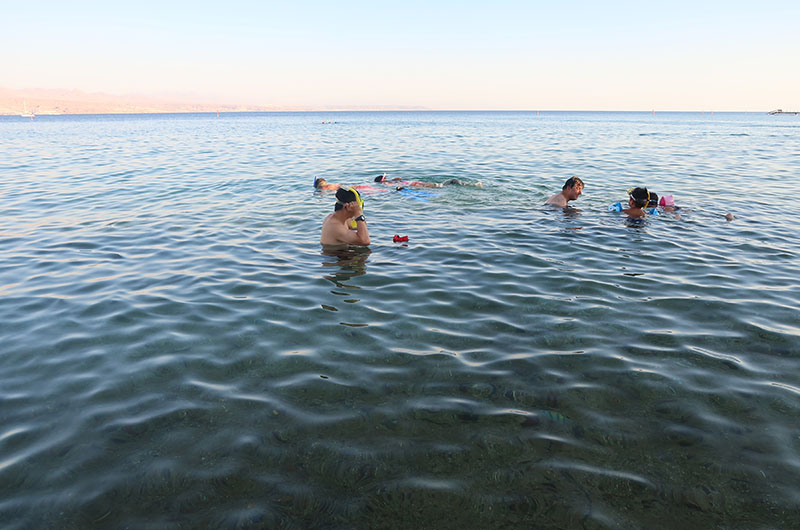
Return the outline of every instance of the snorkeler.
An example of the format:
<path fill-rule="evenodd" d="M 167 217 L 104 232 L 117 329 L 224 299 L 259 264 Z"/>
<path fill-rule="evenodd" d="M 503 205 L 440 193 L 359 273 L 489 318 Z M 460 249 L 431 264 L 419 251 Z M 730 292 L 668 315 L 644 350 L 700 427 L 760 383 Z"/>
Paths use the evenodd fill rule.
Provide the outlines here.
<path fill-rule="evenodd" d="M 338 184 L 328 184 L 326 180 L 327 179 L 315 177 L 313 185 L 315 189 L 320 190 L 338 190 L 341 186 Z"/>
<path fill-rule="evenodd" d="M 338 184 L 331 184 L 326 181 L 326 179 L 322 178 L 315 177 L 313 185 L 316 190 L 325 190 L 332 191 L 337 190 L 343 187 L 349 187 Z M 374 187 L 366 185 L 360 185 L 355 186 L 350 186 L 351 189 L 375 189 Z"/>
<path fill-rule="evenodd" d="M 621 203 L 618 202 L 609 206 L 609 211 L 621 212 L 627 214 L 629 218 L 643 218 L 646 214 L 644 208 L 647 207 L 650 200 L 650 194 L 646 188 L 637 187 L 629 190 L 629 195 L 628 208 L 623 208 Z"/>
<path fill-rule="evenodd" d="M 545 203 L 547 205 L 551 205 L 563 208 L 567 207 L 569 201 L 576 200 L 582 193 L 584 187 L 584 183 L 580 178 L 573 176 L 568 179 L 562 187 L 562 191 L 550 197 Z"/>
<path fill-rule="evenodd" d="M 415 181 L 405 181 L 399 177 L 395 177 L 391 179 L 387 178 L 385 173 L 374 178 L 374 182 L 388 185 L 420 187 L 435 187 L 440 188 L 447 185 L 470 186 L 483 188 L 483 184 L 479 181 L 474 183 L 464 181 L 454 178 L 448 179 L 442 183 Z"/>
<path fill-rule="evenodd" d="M 337 201 L 334 206 L 334 213 L 327 215 L 323 222 L 321 232 L 320 243 L 324 246 L 359 245 L 364 246 L 371 244 L 366 221 L 362 212 L 363 202 L 355 189 L 347 187 L 341 187 L 335 191 Z"/>

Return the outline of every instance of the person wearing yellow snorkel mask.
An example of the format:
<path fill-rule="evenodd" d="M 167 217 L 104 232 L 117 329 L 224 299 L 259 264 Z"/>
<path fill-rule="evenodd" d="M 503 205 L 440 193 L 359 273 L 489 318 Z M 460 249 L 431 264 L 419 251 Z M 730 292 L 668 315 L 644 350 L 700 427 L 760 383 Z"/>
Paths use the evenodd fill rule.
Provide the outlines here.
<path fill-rule="evenodd" d="M 334 213 L 330 214 L 323 220 L 320 242 L 323 246 L 332 246 L 355 245 L 365 246 L 371 244 L 366 220 L 362 212 L 363 203 L 357 191 L 351 188 L 343 186 L 336 190 L 336 202 L 334 208 Z"/>

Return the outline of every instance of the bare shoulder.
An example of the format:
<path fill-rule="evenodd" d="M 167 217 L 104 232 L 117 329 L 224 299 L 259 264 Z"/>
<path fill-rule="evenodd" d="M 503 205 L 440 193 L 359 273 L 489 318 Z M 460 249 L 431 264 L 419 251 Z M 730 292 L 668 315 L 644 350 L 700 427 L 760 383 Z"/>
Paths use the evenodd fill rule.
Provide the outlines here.
<path fill-rule="evenodd" d="M 333 218 L 333 214 L 328 214 L 323 221 L 321 231 L 320 242 L 325 245 L 335 245 L 342 244 L 341 237 L 341 233 L 344 228 L 344 225 Z"/>
<path fill-rule="evenodd" d="M 323 232 L 324 231 L 329 228 L 329 226 L 331 222 L 332 214 L 328 214 L 323 220 L 322 225 Z"/>
<path fill-rule="evenodd" d="M 566 207 L 567 202 L 561 193 L 557 193 L 550 197 L 545 203 L 545 204 L 549 205 L 553 205 L 561 207 Z"/>

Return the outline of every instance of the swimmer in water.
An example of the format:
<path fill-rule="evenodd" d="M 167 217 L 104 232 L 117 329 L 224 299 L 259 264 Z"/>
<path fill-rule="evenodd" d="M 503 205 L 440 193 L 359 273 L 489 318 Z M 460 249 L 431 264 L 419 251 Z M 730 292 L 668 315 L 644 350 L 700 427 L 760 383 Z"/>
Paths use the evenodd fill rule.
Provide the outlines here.
<path fill-rule="evenodd" d="M 385 173 L 374 178 L 374 182 L 388 185 L 392 185 L 406 187 L 406 186 L 419 187 L 433 187 L 440 188 L 447 185 L 470 186 L 483 188 L 483 184 L 479 181 L 474 183 L 462 181 L 458 179 L 454 178 L 447 180 L 442 183 L 415 181 L 405 181 L 399 177 L 388 179 Z"/>
<path fill-rule="evenodd" d="M 326 179 L 322 178 L 315 178 L 314 183 L 314 188 L 318 190 L 326 190 L 330 191 L 337 190 L 342 186 L 338 184 L 331 184 L 327 183 Z"/>
<path fill-rule="evenodd" d="M 584 183 L 580 178 L 573 176 L 568 179 L 563 186 L 561 192 L 553 195 L 544 203 L 547 205 L 551 205 L 563 208 L 567 207 L 569 201 L 576 200 L 582 193 L 584 187 Z"/>
<path fill-rule="evenodd" d="M 320 240 L 321 245 L 328 247 L 332 246 L 355 245 L 366 246 L 370 244 L 370 239 L 366 221 L 362 211 L 363 204 L 356 190 L 348 187 L 341 187 L 335 191 L 337 201 L 334 206 L 334 213 L 328 215 L 323 221 Z M 354 221 L 356 228 L 351 228 Z"/>
<path fill-rule="evenodd" d="M 673 195 L 665 195 L 660 198 L 659 204 L 663 209 L 664 211 L 669 212 L 673 212 L 679 209 L 675 204 Z"/>
<path fill-rule="evenodd" d="M 637 187 L 630 190 L 629 195 L 628 208 L 622 209 L 622 213 L 627 214 L 629 218 L 641 218 L 645 217 L 646 213 L 644 209 L 648 204 L 650 200 L 650 194 L 646 188 Z"/>
<path fill-rule="evenodd" d="M 314 184 L 315 191 L 316 190 L 334 191 L 343 188 L 349 187 L 340 184 L 331 184 L 326 181 L 326 179 L 322 178 L 315 177 Z M 389 190 L 381 190 L 372 186 L 366 185 L 349 186 L 350 189 L 362 190 L 385 191 Z"/>
<path fill-rule="evenodd" d="M 679 207 L 675 205 L 673 195 L 663 195 L 659 201 L 659 205 L 663 212 L 672 213 L 676 219 L 680 219 L 681 217 L 680 213 L 678 213 Z"/>

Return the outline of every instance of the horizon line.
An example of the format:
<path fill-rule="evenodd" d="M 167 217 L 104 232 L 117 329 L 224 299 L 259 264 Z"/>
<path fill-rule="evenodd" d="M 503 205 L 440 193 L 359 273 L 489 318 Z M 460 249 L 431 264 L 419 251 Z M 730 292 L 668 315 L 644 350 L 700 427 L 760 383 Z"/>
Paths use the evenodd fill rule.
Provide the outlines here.
<path fill-rule="evenodd" d="M 739 113 L 769 114 L 775 111 L 759 110 L 704 110 L 700 109 L 684 110 L 663 110 L 653 109 L 641 110 L 619 109 L 503 109 L 454 109 L 420 108 L 411 109 L 403 108 L 349 108 L 345 107 L 329 109 L 318 108 L 255 110 L 194 110 L 115 112 L 92 112 L 88 113 L 72 112 L 52 112 L 34 113 L 35 117 L 79 116 L 128 115 L 173 115 L 208 114 L 212 115 L 235 114 L 266 114 L 299 113 L 385 113 L 393 112 L 414 113 L 434 112 L 493 113 L 601 113 L 605 112 L 658 114 L 671 113 L 690 113 L 711 114 L 722 113 L 726 114 Z M 28 117 L 15 113 L 0 113 L 2 117 Z M 799 111 L 781 111 L 780 114 L 787 114 L 800 115 Z"/>

